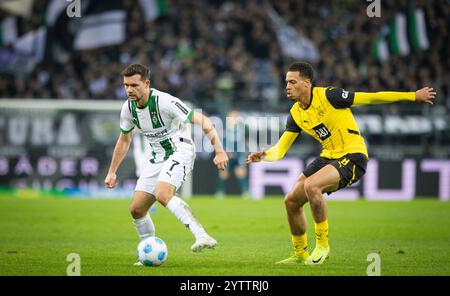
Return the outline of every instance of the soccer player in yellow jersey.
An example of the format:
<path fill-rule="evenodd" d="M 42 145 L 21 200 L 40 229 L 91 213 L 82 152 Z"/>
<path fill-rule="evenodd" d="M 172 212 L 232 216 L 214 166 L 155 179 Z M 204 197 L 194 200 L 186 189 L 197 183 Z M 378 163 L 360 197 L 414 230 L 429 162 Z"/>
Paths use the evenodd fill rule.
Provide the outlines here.
<path fill-rule="evenodd" d="M 329 255 L 327 208 L 323 193 L 330 193 L 351 185 L 364 175 L 368 159 L 368 154 L 365 142 L 360 132 L 350 107 L 368 104 L 390 103 L 400 101 L 413 101 L 432 104 L 437 92 L 427 86 L 415 92 L 399 92 L 385 91 L 373 93 L 355 92 L 333 87 L 316 87 L 312 86 L 313 76 L 313 67 L 307 63 L 297 62 L 290 66 L 286 75 L 286 87 L 287 97 L 295 102 L 287 119 L 286 129 L 276 145 L 267 150 L 250 153 L 247 158 L 247 163 L 266 161 L 276 161 L 282 158 L 300 133 L 302 131 L 310 135 L 322 144 L 323 149 L 319 157 L 306 167 L 291 190 L 285 197 L 284 201 L 291 233 L 291 239 L 294 250 L 294 254 L 290 257 L 276 263 L 281 264 L 300 263 L 310 265 L 321 265 Z M 309 201 L 315 224 L 316 247 L 310 256 L 308 252 L 306 230 L 306 220 L 303 205 Z"/>

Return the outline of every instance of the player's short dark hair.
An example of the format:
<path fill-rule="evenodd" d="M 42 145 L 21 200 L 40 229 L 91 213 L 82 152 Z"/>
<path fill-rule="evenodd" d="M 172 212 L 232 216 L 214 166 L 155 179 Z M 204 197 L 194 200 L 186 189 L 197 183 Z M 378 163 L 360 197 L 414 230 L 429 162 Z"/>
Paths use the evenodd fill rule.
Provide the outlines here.
<path fill-rule="evenodd" d="M 307 79 L 309 79 L 312 83 L 314 76 L 314 71 L 313 67 L 309 63 L 303 62 L 296 62 L 292 64 L 289 67 L 288 71 L 295 72 L 299 72 L 299 75 L 304 78 Z"/>
<path fill-rule="evenodd" d="M 145 81 L 145 80 L 150 78 L 150 72 L 149 68 L 141 64 L 131 64 L 125 68 L 121 73 L 121 75 L 127 77 L 132 76 L 138 74 L 141 76 L 141 80 Z"/>

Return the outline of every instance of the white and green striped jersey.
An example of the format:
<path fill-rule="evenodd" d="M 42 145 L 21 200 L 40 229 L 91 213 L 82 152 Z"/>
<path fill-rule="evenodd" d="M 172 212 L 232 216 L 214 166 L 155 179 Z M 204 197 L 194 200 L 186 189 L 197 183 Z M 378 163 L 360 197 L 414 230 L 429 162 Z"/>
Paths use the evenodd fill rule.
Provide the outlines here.
<path fill-rule="evenodd" d="M 181 149 L 180 142 L 187 142 L 192 144 L 191 135 L 186 125 L 194 112 L 179 99 L 167 93 L 151 88 L 147 105 L 141 108 L 137 106 L 136 102 L 128 100 L 123 104 L 120 116 L 120 128 L 122 133 L 126 134 L 132 131 L 136 127 L 146 139 L 147 143 L 150 147 L 151 153 L 149 161 L 153 163 L 167 160 L 170 155 L 175 151 Z"/>

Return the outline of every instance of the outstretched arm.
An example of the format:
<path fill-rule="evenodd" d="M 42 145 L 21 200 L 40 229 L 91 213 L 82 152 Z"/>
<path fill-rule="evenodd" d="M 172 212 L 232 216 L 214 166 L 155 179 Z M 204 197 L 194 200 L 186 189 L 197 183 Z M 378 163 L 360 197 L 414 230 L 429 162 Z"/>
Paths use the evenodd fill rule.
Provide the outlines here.
<path fill-rule="evenodd" d="M 348 108 L 354 106 L 373 104 L 378 104 L 391 103 L 401 101 L 414 101 L 424 103 L 433 104 L 433 100 L 435 99 L 436 93 L 433 88 L 425 87 L 414 92 L 404 92 L 384 91 L 372 93 L 364 92 L 357 92 L 347 91 L 343 89 L 331 87 L 326 90 L 326 96 L 330 103 L 337 109 Z"/>
<path fill-rule="evenodd" d="M 354 101 L 352 106 L 357 106 L 369 104 L 378 104 L 389 103 L 406 100 L 409 101 L 425 102 L 423 103 L 433 104 L 433 101 L 437 93 L 431 87 L 425 87 L 415 92 L 397 92 L 385 91 L 373 93 L 360 92 L 356 92 L 354 97 Z"/>
<path fill-rule="evenodd" d="M 258 162 L 262 160 L 269 161 L 276 161 L 282 159 L 293 143 L 299 134 L 298 132 L 285 131 L 279 140 L 276 145 L 272 146 L 269 150 L 265 151 L 264 150 L 252 153 L 248 155 L 246 163 Z"/>
<path fill-rule="evenodd" d="M 211 140 L 211 144 L 214 148 L 215 152 L 215 157 L 213 161 L 217 168 L 223 171 L 227 165 L 228 161 L 228 157 L 221 143 L 221 141 L 217 133 L 217 132 L 209 118 L 198 112 L 194 112 L 190 120 L 191 123 L 199 125 L 202 129 L 204 134 Z"/>

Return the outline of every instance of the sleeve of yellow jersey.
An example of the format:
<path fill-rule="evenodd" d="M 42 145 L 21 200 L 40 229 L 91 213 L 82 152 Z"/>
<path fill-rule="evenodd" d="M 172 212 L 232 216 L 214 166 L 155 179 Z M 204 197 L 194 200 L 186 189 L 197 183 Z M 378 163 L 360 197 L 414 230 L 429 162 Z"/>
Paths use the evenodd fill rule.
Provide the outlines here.
<path fill-rule="evenodd" d="M 384 91 L 372 93 L 362 92 L 355 92 L 354 99 L 352 106 L 357 106 L 371 104 L 378 104 L 391 103 L 399 101 L 415 101 L 416 97 L 415 96 L 415 92 L 402 92 Z"/>
<path fill-rule="evenodd" d="M 354 106 L 366 105 L 371 104 L 379 104 L 392 103 L 400 101 L 415 101 L 415 92 L 405 92 L 383 91 L 370 93 L 366 92 L 358 92 L 348 91 L 341 88 L 330 87 L 326 89 L 326 96 L 332 106 L 338 109 L 347 108 Z"/>
<path fill-rule="evenodd" d="M 272 146 L 269 150 L 266 151 L 266 154 L 264 158 L 265 161 L 276 161 L 282 159 L 293 143 L 299 134 L 299 133 L 295 132 L 285 131 L 279 140 L 276 145 Z"/>

